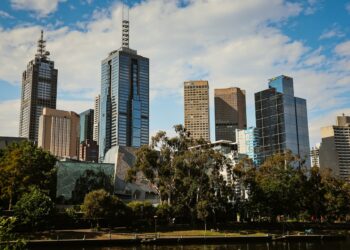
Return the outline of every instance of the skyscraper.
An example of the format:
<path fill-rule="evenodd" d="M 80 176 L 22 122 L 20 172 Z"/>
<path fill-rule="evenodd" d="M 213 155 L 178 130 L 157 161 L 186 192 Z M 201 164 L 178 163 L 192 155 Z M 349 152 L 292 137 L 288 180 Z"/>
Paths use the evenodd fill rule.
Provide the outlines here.
<path fill-rule="evenodd" d="M 99 137 L 99 157 L 101 161 L 106 153 L 111 147 L 118 145 L 123 146 L 138 147 L 149 143 L 149 59 L 138 55 L 136 50 L 129 49 L 129 21 L 123 19 L 123 26 L 122 46 L 120 49 L 110 52 L 107 58 L 102 61 L 101 70 L 101 83 Z"/>
<path fill-rule="evenodd" d="M 256 121 L 256 125 L 259 134 L 258 147 L 258 157 L 261 164 L 267 157 L 277 153 L 282 153 L 287 150 L 291 150 L 293 154 L 298 155 L 306 160 L 306 165 L 310 167 L 309 150 L 310 150 L 309 145 L 308 122 L 307 115 L 306 100 L 294 96 L 293 78 L 282 75 L 269 80 L 269 88 L 255 94 Z"/>
<path fill-rule="evenodd" d="M 22 83 L 21 100 L 20 115 L 19 136 L 27 138 L 32 141 L 37 142 L 38 138 L 39 119 L 45 107 L 56 109 L 57 85 L 57 77 L 58 71 L 54 67 L 54 62 L 50 61 L 48 57 L 50 54 L 46 49 L 46 42 L 43 38 L 43 31 L 41 31 L 41 36 L 38 42 L 38 46 L 37 53 L 34 60 L 32 60 L 28 63 L 27 68 L 22 75 Z"/>
<path fill-rule="evenodd" d="M 93 140 L 93 134 L 94 116 L 94 111 L 93 109 L 89 109 L 79 114 L 80 118 L 80 143 L 85 141 L 86 140 Z"/>
<path fill-rule="evenodd" d="M 350 182 L 350 116 L 345 116 L 343 113 L 343 116 L 338 116 L 336 125 L 321 128 L 321 133 L 322 139 L 319 151 L 320 169 L 328 169 L 332 170 L 332 174 Z"/>
<path fill-rule="evenodd" d="M 184 84 L 184 118 L 185 128 L 190 132 L 193 139 L 205 139 L 206 141 L 210 141 L 210 133 L 209 110 L 209 88 L 208 81 L 185 81 Z"/>
<path fill-rule="evenodd" d="M 38 143 L 38 146 L 42 148 L 51 152 L 55 156 L 63 158 L 67 158 L 78 159 L 79 155 L 79 115 L 74 112 L 52 109 L 48 108 L 44 108 L 40 120 Z"/>
<path fill-rule="evenodd" d="M 244 154 L 248 156 L 252 160 L 255 165 L 259 165 L 258 156 L 257 158 L 256 148 L 258 144 L 258 140 L 259 136 L 256 128 L 252 127 L 250 127 L 246 129 L 236 129 L 235 134 L 236 132 L 236 141 L 239 155 L 240 154 Z"/>
<path fill-rule="evenodd" d="M 214 90 L 215 110 L 215 132 L 216 140 L 227 140 L 235 142 L 236 140 L 236 136 L 235 129 L 244 129 L 247 127 L 246 116 L 246 110 L 245 91 L 240 89 L 241 88 L 231 87 L 233 88 L 217 89 Z"/>
<path fill-rule="evenodd" d="M 97 142 L 98 145 L 99 139 L 99 123 L 100 105 L 100 95 L 99 95 L 95 97 L 94 113 L 94 117 L 93 134 L 93 140 Z"/>

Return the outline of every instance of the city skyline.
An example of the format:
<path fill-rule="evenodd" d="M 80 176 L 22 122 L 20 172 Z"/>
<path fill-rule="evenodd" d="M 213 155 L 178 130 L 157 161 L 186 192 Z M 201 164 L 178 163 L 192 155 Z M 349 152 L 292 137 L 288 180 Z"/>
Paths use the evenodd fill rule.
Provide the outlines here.
<path fill-rule="evenodd" d="M 246 90 L 247 100 L 247 126 L 255 126 L 253 97 L 255 92 L 265 89 L 266 80 L 274 76 L 284 74 L 294 78 L 296 95 L 308 100 L 308 107 L 310 138 L 310 147 L 320 141 L 320 128 L 327 125 L 337 115 L 350 113 L 348 94 L 350 89 L 348 72 L 350 49 L 348 30 L 342 25 L 346 19 L 350 17 L 346 7 L 349 1 L 339 1 L 333 6 L 315 1 L 268 1 L 254 1 L 249 4 L 234 1 L 218 3 L 196 1 L 192 2 L 182 1 L 167 2 L 163 1 L 141 1 L 141 4 L 129 1 L 132 27 L 131 32 L 131 47 L 137 48 L 141 54 L 151 59 L 150 72 L 151 77 L 150 136 L 159 130 L 172 131 L 172 125 L 183 122 L 183 99 L 181 86 L 185 80 L 204 79 L 210 82 L 210 114 L 211 140 L 215 138 L 214 114 L 214 88 L 239 87 Z M 100 61 L 108 52 L 121 46 L 120 35 L 121 6 L 120 1 L 86 1 L 81 11 L 87 11 L 87 17 L 78 25 L 78 20 L 64 15 L 60 23 L 53 23 L 56 16 L 68 9 L 73 13 L 80 3 L 72 1 L 67 2 L 59 2 L 54 6 L 27 6 L 8 2 L 0 3 L 1 37 L 7 37 L 1 40 L 0 55 L 4 66 L 0 71 L 0 100 L 1 136 L 18 135 L 20 76 L 28 60 L 32 59 L 40 29 L 44 28 L 55 66 L 59 71 L 57 108 L 79 112 L 93 107 L 94 103 L 93 98 L 99 93 Z M 337 17 L 329 17 L 318 24 L 314 24 L 317 28 L 303 32 L 302 25 L 307 26 L 313 21 L 320 19 L 336 9 Z M 181 23 L 182 17 L 189 14 L 194 17 L 188 28 Z M 207 22 L 199 19 L 202 8 L 206 8 Z M 280 11 L 268 11 L 261 15 L 262 10 L 274 7 Z M 188 30 L 193 30 L 197 39 L 191 44 L 193 37 Z M 213 60 L 218 54 L 221 58 L 220 62 Z M 41 15 L 41 21 L 31 17 Z M 146 37 L 132 34 L 147 33 Z M 165 22 L 156 22 L 166 16 Z M 264 53 L 263 48 L 268 48 L 269 54 Z M 150 19 L 145 13 L 152 13 Z M 160 39 L 158 33 L 164 34 Z M 256 18 L 253 13 L 259 13 Z M 22 25 L 28 22 L 32 25 Z M 24 15 L 20 19 L 17 15 Z M 213 28 L 219 25 L 220 29 Z"/>

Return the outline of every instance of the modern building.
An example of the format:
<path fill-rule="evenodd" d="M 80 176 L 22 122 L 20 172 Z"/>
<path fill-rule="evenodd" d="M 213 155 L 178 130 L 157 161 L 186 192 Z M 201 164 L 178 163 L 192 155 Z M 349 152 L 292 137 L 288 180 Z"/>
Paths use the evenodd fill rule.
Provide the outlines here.
<path fill-rule="evenodd" d="M 137 51 L 129 48 L 129 22 L 123 19 L 123 33 L 122 46 L 120 49 L 110 52 L 107 58 L 102 61 L 101 70 L 101 86 L 99 122 L 99 160 L 103 160 L 104 156 L 109 149 L 116 145 L 134 147 L 138 147 L 149 144 L 149 59 L 137 54 Z"/>
<path fill-rule="evenodd" d="M 94 117 L 93 134 L 93 140 L 97 142 L 98 145 L 99 139 L 99 125 L 100 103 L 100 95 L 99 95 L 95 97 L 94 113 Z"/>
<path fill-rule="evenodd" d="M 184 82 L 184 118 L 185 128 L 189 131 L 192 138 L 195 139 L 203 139 L 210 142 L 210 130 L 209 107 L 209 86 L 208 81 L 201 81 L 188 81 Z"/>
<path fill-rule="evenodd" d="M 94 111 L 93 109 L 89 109 L 79 114 L 80 118 L 80 143 L 84 142 L 86 140 L 93 140 L 93 136 L 94 118 Z"/>
<path fill-rule="evenodd" d="M 215 110 L 215 134 L 216 140 L 227 140 L 235 142 L 236 138 L 235 129 L 244 129 L 247 127 L 246 112 L 246 104 L 245 91 L 239 88 L 233 87 L 232 88 L 216 89 L 214 90 Z"/>
<path fill-rule="evenodd" d="M 87 139 L 80 143 L 79 150 L 79 159 L 80 161 L 91 162 L 98 162 L 98 146 L 96 142 L 90 139 Z"/>
<path fill-rule="evenodd" d="M 320 144 L 316 144 L 314 148 L 313 146 L 310 151 L 311 167 L 318 167 L 319 169 L 320 165 L 320 161 L 319 159 L 320 153 Z"/>
<path fill-rule="evenodd" d="M 43 31 L 41 31 L 41 36 L 38 42 L 37 54 L 35 55 L 35 59 L 31 60 L 27 65 L 27 69 L 23 72 L 22 77 L 21 105 L 20 110 L 19 136 L 26 138 L 37 143 L 38 138 L 39 120 L 43 110 L 46 107 L 54 109 L 56 108 L 57 89 L 57 79 L 58 71 L 54 67 L 54 62 L 48 59 L 50 54 L 46 49 L 46 42 L 43 38 Z"/>
<path fill-rule="evenodd" d="M 306 160 L 306 166 L 310 166 L 309 153 L 310 155 L 307 111 L 306 104 L 306 100 L 294 96 L 293 78 L 282 75 L 269 80 L 269 88 L 255 94 L 256 122 L 256 127 L 258 130 L 259 135 L 257 152 L 259 161 L 262 163 L 267 157 L 277 153 L 282 153 L 288 150 Z"/>
<path fill-rule="evenodd" d="M 236 141 L 238 149 L 238 153 L 240 154 L 244 154 L 246 155 L 253 161 L 254 165 L 258 166 L 259 165 L 259 161 L 258 159 L 256 150 L 257 150 L 259 136 L 258 131 L 255 127 L 250 127 L 246 129 L 236 129 Z"/>
<path fill-rule="evenodd" d="M 338 116 L 337 119 L 336 125 L 321 128 L 321 135 L 322 139 L 319 153 L 320 155 L 320 169 L 330 169 L 334 175 L 340 177 L 350 183 L 350 116 L 345 116 L 343 113 L 343 116 Z"/>
<path fill-rule="evenodd" d="M 78 159 L 79 155 L 79 115 L 74 112 L 65 111 L 52 109 L 48 108 L 44 108 L 43 113 L 40 118 L 38 146 L 44 149 L 50 151 L 54 155 L 59 158 L 63 158 Z"/>

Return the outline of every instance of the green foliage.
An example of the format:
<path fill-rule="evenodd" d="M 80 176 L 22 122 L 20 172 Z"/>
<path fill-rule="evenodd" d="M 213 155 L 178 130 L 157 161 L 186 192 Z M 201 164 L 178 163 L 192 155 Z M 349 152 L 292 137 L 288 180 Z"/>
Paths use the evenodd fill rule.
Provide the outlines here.
<path fill-rule="evenodd" d="M 16 222 L 16 218 L 14 217 L 4 218 L 6 217 L 0 217 L 0 241 L 2 242 L 6 242 L 8 243 L 3 243 L 0 247 L 1 249 L 8 250 L 18 250 L 25 249 L 26 243 L 23 239 L 17 239 L 16 235 L 14 232 L 14 230 Z M 12 241 L 11 243 L 8 241 Z"/>
<path fill-rule="evenodd" d="M 128 214 L 126 206 L 122 201 L 115 196 L 110 194 L 101 188 L 100 190 L 96 190 L 89 193 L 85 196 L 84 201 L 81 208 L 85 218 L 95 221 L 97 226 L 99 226 L 99 220 L 103 219 L 112 222 L 118 222 L 118 220 L 122 220 L 124 216 Z"/>
<path fill-rule="evenodd" d="M 112 179 L 103 172 L 102 171 L 96 172 L 92 170 L 86 170 L 82 176 L 78 178 L 75 184 L 74 190 L 72 192 L 72 202 L 75 204 L 80 204 L 82 203 L 84 199 L 86 194 L 92 191 L 96 190 L 103 189 L 110 193 L 113 193 L 113 190 Z"/>
<path fill-rule="evenodd" d="M 144 201 L 146 202 L 134 201 L 127 204 L 127 205 L 130 209 L 132 213 L 132 218 L 136 221 L 142 221 L 150 225 L 154 222 L 153 221 L 155 213 L 155 209 L 150 202 Z"/>
<path fill-rule="evenodd" d="M 26 141 L 19 144 L 13 144 L 9 146 L 4 150 L 0 159 L 0 198 L 6 201 L 10 211 L 12 206 L 22 194 L 28 192 L 30 186 L 36 186 L 54 198 L 56 194 L 55 188 L 56 188 L 56 174 L 54 166 L 57 159 L 48 152 L 44 151 L 40 148 L 37 148 L 33 143 Z"/>
<path fill-rule="evenodd" d="M 45 229 L 50 225 L 50 222 L 53 218 L 55 214 L 55 207 L 50 197 L 36 187 L 32 187 L 29 193 L 24 194 L 16 204 L 14 207 L 14 213 L 22 230 L 24 228 L 34 231 Z"/>

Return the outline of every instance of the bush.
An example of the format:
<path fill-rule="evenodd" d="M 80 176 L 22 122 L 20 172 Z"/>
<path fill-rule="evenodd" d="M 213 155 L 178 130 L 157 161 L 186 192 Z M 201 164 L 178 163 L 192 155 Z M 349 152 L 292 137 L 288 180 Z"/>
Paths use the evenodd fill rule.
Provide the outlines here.
<path fill-rule="evenodd" d="M 21 230 L 26 229 L 33 231 L 42 230 L 47 228 L 54 217 L 55 213 L 55 207 L 50 197 L 34 186 L 29 193 L 23 195 L 14 207 L 14 214 L 16 217 L 19 224 Z"/>

